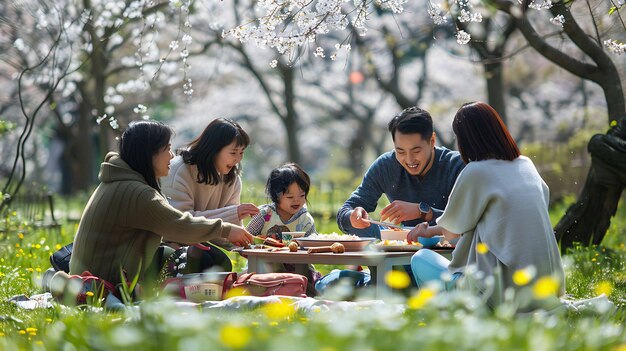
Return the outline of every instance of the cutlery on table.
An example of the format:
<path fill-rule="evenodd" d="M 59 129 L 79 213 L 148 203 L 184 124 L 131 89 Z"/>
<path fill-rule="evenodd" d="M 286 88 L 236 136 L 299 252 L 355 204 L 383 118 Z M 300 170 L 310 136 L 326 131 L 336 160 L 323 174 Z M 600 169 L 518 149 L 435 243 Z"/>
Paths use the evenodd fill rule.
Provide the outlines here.
<path fill-rule="evenodd" d="M 396 224 L 388 222 L 377 221 L 369 219 L 363 219 L 366 221 L 372 224 L 382 225 L 383 226 L 391 228 L 395 228 L 403 230 L 405 229 L 403 224 Z"/>

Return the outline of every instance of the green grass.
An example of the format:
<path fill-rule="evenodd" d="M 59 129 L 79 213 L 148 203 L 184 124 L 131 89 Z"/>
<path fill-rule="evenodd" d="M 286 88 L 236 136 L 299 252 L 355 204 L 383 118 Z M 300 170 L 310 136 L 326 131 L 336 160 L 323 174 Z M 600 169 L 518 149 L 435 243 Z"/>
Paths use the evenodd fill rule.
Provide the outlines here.
<path fill-rule="evenodd" d="M 14 295 L 38 293 L 36 279 L 49 265 L 48 256 L 59 247 L 71 241 L 76 228 L 76 223 L 67 223 L 58 231 L 22 226 L 17 230 L 0 234 L 0 350 L 191 350 L 200 349 L 223 350 L 239 349 L 248 350 L 412 350 L 416 349 L 499 350 L 626 350 L 626 334 L 624 330 L 626 279 L 624 240 L 626 236 L 626 205 L 622 203 L 605 239 L 605 246 L 597 248 L 577 248 L 564 257 L 567 275 L 567 293 L 574 298 L 587 298 L 595 296 L 601 291 L 610 292 L 610 299 L 617 307 L 616 312 L 600 314 L 560 311 L 547 314 L 515 315 L 507 305 L 494 311 L 489 310 L 474 294 L 460 292 L 449 294 L 440 293 L 419 309 L 398 310 L 391 304 L 357 308 L 346 311 L 336 310 L 305 313 L 291 310 L 285 305 L 242 311 L 205 310 L 193 307 L 183 308 L 166 299 L 144 301 L 138 306 L 117 312 L 88 307 L 70 308 L 59 305 L 49 309 L 22 310 L 5 300 Z M 338 231 L 331 216 L 316 218 L 319 232 Z M 567 202 L 551 208 L 553 225 L 567 207 Z M 414 295 L 409 305 L 417 307 L 424 296 Z M 397 296 L 395 302 L 405 302 L 404 297 Z M 311 208 L 317 207 L 318 203 L 310 203 Z"/>

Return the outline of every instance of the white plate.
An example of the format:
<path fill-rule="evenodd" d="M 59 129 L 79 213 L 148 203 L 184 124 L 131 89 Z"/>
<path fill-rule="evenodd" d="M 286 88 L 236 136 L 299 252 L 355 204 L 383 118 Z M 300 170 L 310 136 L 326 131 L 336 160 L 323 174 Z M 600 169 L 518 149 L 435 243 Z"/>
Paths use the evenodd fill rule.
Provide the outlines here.
<path fill-rule="evenodd" d="M 344 245 L 346 251 L 362 251 L 365 247 L 376 239 L 374 238 L 363 238 L 356 240 L 330 240 L 310 239 L 305 237 L 294 239 L 301 247 L 305 248 L 326 246 L 330 246 L 334 243 L 340 243 Z"/>

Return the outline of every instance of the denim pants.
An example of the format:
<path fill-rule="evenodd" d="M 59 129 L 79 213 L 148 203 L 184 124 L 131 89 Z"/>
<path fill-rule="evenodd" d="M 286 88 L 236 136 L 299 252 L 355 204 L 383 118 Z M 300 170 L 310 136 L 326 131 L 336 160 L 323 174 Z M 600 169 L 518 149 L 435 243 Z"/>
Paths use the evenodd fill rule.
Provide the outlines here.
<path fill-rule="evenodd" d="M 416 282 L 419 288 L 423 287 L 426 283 L 433 281 L 441 283 L 441 289 L 449 290 L 453 289 L 455 285 L 455 281 L 462 276 L 462 273 L 454 273 L 449 281 L 442 278 L 442 274 L 447 274 L 450 261 L 441 255 L 431 250 L 425 249 L 421 249 L 415 253 L 411 259 L 411 269 Z"/>

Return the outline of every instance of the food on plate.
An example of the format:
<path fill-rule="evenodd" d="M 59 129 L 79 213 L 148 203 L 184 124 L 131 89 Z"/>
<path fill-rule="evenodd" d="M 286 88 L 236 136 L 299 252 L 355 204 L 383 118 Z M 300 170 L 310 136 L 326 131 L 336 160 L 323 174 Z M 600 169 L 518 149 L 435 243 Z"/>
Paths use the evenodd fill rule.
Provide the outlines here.
<path fill-rule="evenodd" d="M 435 247 L 448 248 L 450 248 L 455 247 L 446 240 L 443 240 L 435 245 Z"/>
<path fill-rule="evenodd" d="M 404 246 L 408 245 L 415 246 L 423 246 L 419 243 L 417 242 L 412 242 L 410 243 L 406 241 L 408 240 L 383 240 L 378 243 L 375 245 L 384 246 Z"/>
<path fill-rule="evenodd" d="M 254 244 L 267 245 L 267 246 L 280 247 L 285 247 L 285 245 L 281 242 L 277 240 L 270 237 L 260 236 L 255 236 L 254 239 Z"/>
<path fill-rule="evenodd" d="M 345 247 L 343 244 L 339 243 L 336 242 L 329 246 L 326 246 L 312 247 L 307 250 L 307 253 L 311 254 L 312 253 L 323 253 L 330 252 L 339 254 L 340 253 L 344 253 L 345 251 Z"/>
<path fill-rule="evenodd" d="M 330 234 L 322 234 L 314 233 L 307 237 L 305 238 L 312 240 L 339 240 L 343 241 L 350 240 L 362 240 L 359 236 L 347 234 L 339 234 L 334 232 Z"/>
<path fill-rule="evenodd" d="M 297 252 L 299 247 L 297 242 L 296 242 L 293 241 L 289 243 L 288 246 L 290 252 Z"/>
<path fill-rule="evenodd" d="M 343 244 L 339 243 L 333 243 L 331 246 L 331 251 L 334 253 L 344 253 L 345 251 L 345 247 Z"/>

